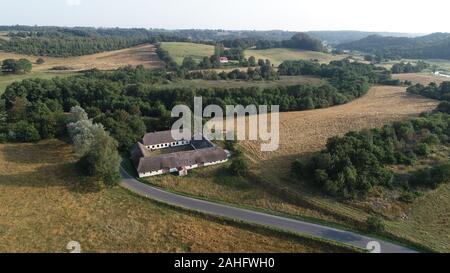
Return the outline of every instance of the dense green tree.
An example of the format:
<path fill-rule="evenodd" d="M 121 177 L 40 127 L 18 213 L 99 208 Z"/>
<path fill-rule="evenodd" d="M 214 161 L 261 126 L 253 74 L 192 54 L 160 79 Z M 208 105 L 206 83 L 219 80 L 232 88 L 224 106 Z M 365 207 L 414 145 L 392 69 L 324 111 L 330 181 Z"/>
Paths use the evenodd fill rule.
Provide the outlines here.
<path fill-rule="evenodd" d="M 368 217 L 366 221 L 367 227 L 369 232 L 377 233 L 381 233 L 385 231 L 385 225 L 383 221 L 380 217 L 375 215 L 372 215 Z"/>
<path fill-rule="evenodd" d="M 430 67 L 430 65 L 422 61 L 419 61 L 416 65 L 412 65 L 410 62 L 406 63 L 402 62 L 394 64 L 391 69 L 392 73 L 396 74 L 403 73 L 417 73 L 422 71 Z"/>
<path fill-rule="evenodd" d="M 189 70 L 193 70 L 198 68 L 198 64 L 197 63 L 191 56 L 188 56 L 183 59 L 182 68 Z"/>
<path fill-rule="evenodd" d="M 13 133 L 12 139 L 17 141 L 24 142 L 34 142 L 40 140 L 41 138 L 37 129 L 31 124 L 26 121 L 22 120 L 12 125 L 12 135 Z"/>
<path fill-rule="evenodd" d="M 119 161 L 120 163 L 120 157 L 117 150 L 118 146 L 117 141 L 110 136 L 105 130 L 96 130 L 94 136 L 95 140 L 91 146 L 89 151 L 80 159 L 79 165 L 82 166 L 82 170 L 86 172 L 87 175 L 95 177 L 104 185 L 110 187 L 118 185 L 120 178 L 118 171 Z"/>
<path fill-rule="evenodd" d="M 118 141 L 120 150 L 122 151 L 126 151 L 135 143 L 146 133 L 147 129 L 145 124 L 142 119 L 138 116 L 132 115 L 127 112 L 123 110 L 117 110 L 112 113 L 108 113 L 100 116 L 95 119 L 95 121 L 99 122 L 108 128 L 112 136 Z M 168 113 L 162 112 L 159 115 L 163 117 L 169 115 Z"/>
<path fill-rule="evenodd" d="M 316 39 L 305 33 L 296 33 L 290 40 L 284 41 L 283 41 L 282 45 L 289 48 L 293 48 L 306 50 L 317 51 L 325 51 L 325 48 L 320 40 Z"/>
<path fill-rule="evenodd" d="M 248 173 L 249 169 L 248 165 L 243 156 L 236 156 L 232 161 L 229 167 L 229 170 L 231 174 L 238 176 L 244 176 Z"/>
<path fill-rule="evenodd" d="M 409 180 L 410 184 L 413 186 L 425 187 L 436 188 L 441 184 L 450 182 L 450 162 L 444 162 L 432 167 L 430 167 L 417 171 L 413 173 Z"/>
<path fill-rule="evenodd" d="M 255 67 L 256 65 L 256 58 L 254 56 L 250 56 L 252 57 L 249 57 L 248 61 L 248 65 L 251 67 Z"/>
<path fill-rule="evenodd" d="M 376 186 L 384 186 L 391 187 L 393 183 L 393 175 L 385 168 L 385 164 L 413 164 L 417 158 L 426 156 L 429 152 L 430 146 L 435 145 L 450 139 L 450 116 L 442 113 L 437 113 L 430 115 L 424 115 L 409 121 L 399 122 L 387 125 L 380 129 L 365 130 L 360 132 L 351 132 L 342 137 L 336 137 L 329 139 L 326 148 L 307 162 L 297 161 L 292 167 L 294 176 L 306 179 L 330 195 L 347 198 L 353 198 L 366 195 Z M 442 176 L 447 178 L 445 166 L 433 173 L 428 170 L 417 174 L 418 179 L 411 181 L 421 181 L 425 184 L 433 184 L 425 181 L 445 181 L 445 178 L 433 175 L 437 173 L 445 174 Z"/>
<path fill-rule="evenodd" d="M 205 56 L 199 64 L 199 67 L 203 69 L 210 69 L 212 66 L 210 59 L 211 58 L 206 57 Z"/>
<path fill-rule="evenodd" d="M 98 131 L 104 131 L 104 127 L 100 124 L 94 124 L 91 120 L 83 119 L 76 122 L 68 123 L 68 131 L 73 143 L 75 152 L 79 156 L 84 156 L 91 148 L 96 141 L 95 137 Z"/>
<path fill-rule="evenodd" d="M 4 73 L 21 74 L 25 74 L 31 72 L 32 68 L 32 64 L 29 60 L 25 59 L 13 60 L 15 59 L 7 59 L 2 62 L 2 70 Z"/>
<path fill-rule="evenodd" d="M 100 185 L 113 186 L 117 185 L 119 178 L 118 169 L 120 158 L 117 150 L 118 148 L 118 144 L 116 140 L 111 137 L 101 124 L 95 123 L 88 119 L 87 115 L 81 107 L 72 107 L 68 120 L 68 130 L 74 145 L 76 153 L 80 158 L 79 163 L 78 163 L 81 168 L 87 175 L 95 177 L 100 183 Z"/>

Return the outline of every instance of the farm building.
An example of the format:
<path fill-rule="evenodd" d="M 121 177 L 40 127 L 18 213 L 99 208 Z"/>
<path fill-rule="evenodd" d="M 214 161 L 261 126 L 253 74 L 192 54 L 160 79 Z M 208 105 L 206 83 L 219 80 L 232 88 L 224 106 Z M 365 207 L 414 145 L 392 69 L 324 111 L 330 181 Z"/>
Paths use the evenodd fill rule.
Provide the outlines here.
<path fill-rule="evenodd" d="M 229 153 L 221 148 L 216 146 L 203 136 L 201 140 L 175 140 L 172 136 L 172 130 L 146 134 L 141 141 L 133 146 L 130 152 L 132 161 L 140 178 L 172 173 L 177 173 L 181 176 L 187 175 L 189 170 L 201 167 L 225 163 L 228 159 Z"/>
<path fill-rule="evenodd" d="M 220 57 L 219 59 L 220 63 L 228 63 L 229 61 L 230 60 L 226 57 Z"/>

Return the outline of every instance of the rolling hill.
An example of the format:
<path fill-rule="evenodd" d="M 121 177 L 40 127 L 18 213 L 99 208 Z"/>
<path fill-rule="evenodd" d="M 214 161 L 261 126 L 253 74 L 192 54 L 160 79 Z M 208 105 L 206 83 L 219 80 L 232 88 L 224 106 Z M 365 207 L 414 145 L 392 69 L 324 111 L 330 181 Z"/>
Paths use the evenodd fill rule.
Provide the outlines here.
<path fill-rule="evenodd" d="M 373 35 L 377 35 L 389 37 L 416 37 L 422 34 L 406 33 L 384 32 L 377 32 L 355 31 L 349 31 L 343 30 L 345 31 L 310 31 L 306 33 L 329 44 L 334 45 L 356 41 L 367 37 Z"/>
<path fill-rule="evenodd" d="M 373 54 L 381 54 L 388 57 L 417 58 L 422 59 L 450 59 L 450 33 L 435 33 L 428 35 L 414 38 L 400 37 L 385 37 L 378 35 L 374 35 L 352 42 L 340 44 L 337 48 L 351 50 L 356 50 Z"/>

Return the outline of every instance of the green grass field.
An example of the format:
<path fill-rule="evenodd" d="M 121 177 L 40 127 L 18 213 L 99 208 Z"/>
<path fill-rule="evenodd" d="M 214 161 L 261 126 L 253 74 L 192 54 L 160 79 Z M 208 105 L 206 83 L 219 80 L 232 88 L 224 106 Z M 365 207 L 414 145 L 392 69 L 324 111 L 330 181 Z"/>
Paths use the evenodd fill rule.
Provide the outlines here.
<path fill-rule="evenodd" d="M 208 57 L 214 54 L 214 46 L 208 45 L 191 43 L 181 42 L 164 42 L 160 44 L 163 49 L 168 51 L 170 56 L 179 64 L 181 65 L 185 57 L 189 56 L 193 57 L 197 61 L 201 61 L 204 57 Z"/>
<path fill-rule="evenodd" d="M 277 66 L 284 61 L 291 60 L 312 60 L 316 59 L 322 63 L 329 63 L 330 61 L 342 59 L 348 56 L 346 55 L 334 55 L 321 52 L 309 51 L 292 49 L 282 48 L 271 48 L 273 49 L 255 50 L 245 50 L 245 57 L 248 58 L 253 55 L 257 59 L 270 59 L 271 63 Z"/>
<path fill-rule="evenodd" d="M 21 75 L 1 75 L 0 73 L 0 96 L 4 92 L 8 85 L 9 85 L 16 81 L 20 81 L 26 79 L 34 78 L 49 79 L 59 76 L 60 77 L 66 77 L 71 76 L 76 74 L 74 73 L 44 73 L 38 72 L 36 73 L 32 73 Z"/>

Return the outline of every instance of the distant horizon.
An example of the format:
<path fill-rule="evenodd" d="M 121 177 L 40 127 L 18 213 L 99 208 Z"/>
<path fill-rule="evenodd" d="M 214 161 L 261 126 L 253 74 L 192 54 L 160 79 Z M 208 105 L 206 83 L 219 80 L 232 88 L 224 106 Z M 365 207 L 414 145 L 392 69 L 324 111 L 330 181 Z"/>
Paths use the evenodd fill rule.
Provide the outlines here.
<path fill-rule="evenodd" d="M 315 2 L 298 0 L 281 0 L 277 1 L 265 0 L 230 0 L 226 2 L 215 0 L 191 0 L 187 1 L 167 0 L 42 0 L 38 1 L 20 0 L 13 1 L 1 1 L 0 10 L 4 11 L 0 20 L 0 25 L 27 25 L 106 28 L 135 28 L 176 30 L 183 29 L 195 29 L 254 30 L 258 31 L 279 30 L 296 32 L 317 31 L 342 31 L 349 30 L 367 32 L 409 33 L 418 34 L 440 32 L 449 32 L 446 12 L 450 7 L 450 3 L 443 0 L 430 0 L 425 3 L 417 1 L 408 1 L 407 5 L 402 1 L 379 0 L 375 3 L 371 1 L 351 0 L 343 0 L 339 1 L 325 0 Z"/>
<path fill-rule="evenodd" d="M 47 27 L 70 28 L 84 28 L 107 29 L 112 29 L 116 28 L 123 29 L 135 29 L 158 30 L 176 31 L 183 30 L 198 30 L 202 31 L 209 30 L 219 31 L 217 30 L 226 31 L 231 31 L 235 32 L 242 31 L 253 32 L 251 31 L 260 32 L 278 31 L 289 32 L 351 32 L 374 33 L 382 33 L 405 34 L 424 35 L 428 35 L 434 33 L 450 33 L 450 32 L 441 32 L 439 31 L 422 33 L 420 32 L 405 32 L 389 31 L 381 30 L 377 31 L 369 30 L 342 29 L 333 30 L 329 29 L 307 30 L 297 30 L 275 29 L 236 29 L 214 28 L 172 28 L 150 27 L 146 27 L 132 26 L 128 27 L 112 26 L 100 26 L 78 25 L 53 25 L 21 24 L 0 24 L 0 27 L 13 27 L 17 26 L 26 27 Z"/>

